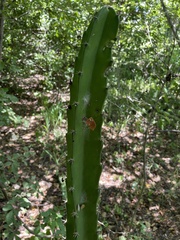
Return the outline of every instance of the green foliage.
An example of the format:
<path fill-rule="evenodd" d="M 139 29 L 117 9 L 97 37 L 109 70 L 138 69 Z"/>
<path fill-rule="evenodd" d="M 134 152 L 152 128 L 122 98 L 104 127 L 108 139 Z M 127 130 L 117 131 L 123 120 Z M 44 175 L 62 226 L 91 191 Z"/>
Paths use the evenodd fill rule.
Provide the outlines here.
<path fill-rule="evenodd" d="M 45 109 L 45 111 L 43 111 L 42 116 L 43 116 L 45 120 L 45 124 L 44 127 L 47 132 L 50 132 L 52 129 L 56 138 L 58 138 L 58 134 L 59 126 L 61 125 L 63 118 L 64 114 L 64 110 L 65 110 L 62 104 L 63 103 L 58 103 L 53 105 L 49 108 Z"/>
<path fill-rule="evenodd" d="M 21 208 L 28 208 L 30 205 L 25 192 L 28 190 L 30 195 L 30 192 L 33 192 L 33 189 L 37 189 L 37 185 L 33 184 L 34 179 L 27 179 L 22 183 L 21 184 L 20 177 L 18 171 L 20 167 L 20 164 L 23 164 L 22 160 L 23 160 L 25 165 L 27 160 L 33 153 L 29 151 L 28 153 L 26 152 L 22 153 L 24 154 L 15 153 L 14 155 L 8 156 L 4 155 L 1 151 L 0 156 L 0 189 L 4 195 L 4 192 L 6 193 L 4 196 L 7 202 L 3 209 L 5 216 L 5 220 L 3 236 L 4 238 L 13 239 L 16 235 L 16 239 L 20 239 L 17 236 L 19 232 L 19 227 L 21 223 L 17 218 L 19 212 Z M 22 193 L 22 188 L 24 189 Z M 5 191 L 2 190 L 4 189 Z"/>
<path fill-rule="evenodd" d="M 19 1 L 14 2 L 6 1 L 4 12 L 5 16 L 3 57 L 1 62 L 2 74 L 1 80 L 8 84 L 15 81 L 16 76 L 25 76 L 37 73 L 43 74 L 47 80 L 45 83 L 47 89 L 51 89 L 64 86 L 71 79 L 74 63 L 74 59 L 78 48 L 80 44 L 80 39 L 89 15 L 100 6 L 104 4 L 112 5 L 119 13 L 120 23 L 120 29 L 117 43 L 114 49 L 114 64 L 109 75 L 111 76 L 110 87 L 107 105 L 107 119 L 124 125 L 127 121 L 136 122 L 140 113 L 146 117 L 148 112 L 158 100 L 154 95 L 154 91 L 161 92 L 162 84 L 167 75 L 171 72 L 172 76 L 171 81 L 167 88 L 168 98 L 166 98 L 166 110 L 162 111 L 165 108 L 162 100 L 161 112 L 157 109 L 154 116 L 155 117 L 154 124 L 162 129 L 178 127 L 180 125 L 174 126 L 174 119 L 177 115 L 177 108 L 176 104 L 180 90 L 179 83 L 179 47 L 166 18 L 162 11 L 161 3 L 157 4 L 150 1 L 143 2 L 139 1 L 122 2 L 114 1 L 92 1 L 84 2 L 83 0 L 75 1 L 38 1 L 31 3 Z M 179 10 L 179 2 L 169 1 L 167 5 L 174 27 L 178 29 Z M 118 111 L 118 118 L 113 118 Z"/>
<path fill-rule="evenodd" d="M 84 1 L 76 2 L 59 1 L 55 0 L 50 2 L 44 1 L 27 2 L 18 0 L 14 2 L 6 1 L 4 12 L 6 21 L 4 28 L 4 41 L 2 65 L 3 66 L 3 75 L 7 81 L 13 76 L 28 76 L 37 73 L 43 74 L 49 78 L 49 81 L 53 81 L 54 86 L 68 77 L 69 78 L 72 71 L 73 61 L 76 53 L 76 49 L 80 39 L 73 37 L 76 35 L 80 36 L 83 30 L 85 21 L 87 23 L 87 15 L 93 11 L 89 3 L 85 4 L 88 8 L 84 8 Z M 4 74 L 8 72 L 8 76 Z"/>
<path fill-rule="evenodd" d="M 65 230 L 65 226 L 63 220 L 62 222 L 62 218 L 65 213 L 64 214 L 65 210 L 66 209 L 62 209 L 60 213 L 59 211 L 59 207 L 55 207 L 52 209 L 50 209 L 45 212 L 42 212 L 41 215 L 43 222 L 43 224 L 42 225 L 38 224 L 38 227 L 41 226 L 41 228 L 45 228 L 49 229 L 50 234 L 49 235 L 52 235 L 53 233 L 54 239 L 61 239 L 66 235 Z M 39 230 L 38 234 L 40 232 L 40 228 Z M 47 232 L 46 231 L 47 236 L 48 236 Z"/>
<path fill-rule="evenodd" d="M 21 122 L 21 117 L 16 114 L 15 113 L 11 107 L 8 104 L 12 102 L 16 102 L 18 99 L 16 97 L 12 95 L 7 93 L 8 89 L 4 88 L 1 88 L 0 91 L 0 117 L 1 115 L 0 122 L 0 126 L 13 124 L 17 124 Z"/>
<path fill-rule="evenodd" d="M 149 1 L 144 2 L 140 1 L 133 1 L 124 3 L 119 6 L 120 16 L 120 37 L 114 50 L 115 66 L 110 73 L 111 79 L 107 107 L 107 119 L 121 124 L 128 121 L 129 125 L 140 120 L 139 124 L 149 116 L 153 108 L 152 124 L 157 127 L 162 129 L 179 127 L 179 110 L 177 103 L 179 100 L 180 87 L 179 82 L 179 57 L 177 53 L 179 47 L 176 42 L 169 27 L 166 19 L 162 13 L 161 6 Z M 170 81 L 166 82 L 169 73 L 171 76 Z M 170 8 L 172 3 L 168 4 Z M 175 21 L 175 18 L 171 18 Z"/>
<path fill-rule="evenodd" d="M 21 84 L 17 84 L 17 80 L 37 74 L 42 74 L 45 78 L 43 85 L 43 90 L 49 91 L 67 91 L 67 87 L 72 77 L 75 56 L 80 46 L 80 40 L 89 20 L 89 16 L 101 6 L 107 4 L 113 7 L 119 14 L 120 23 L 119 32 L 116 43 L 113 48 L 113 65 L 107 73 L 109 79 L 108 88 L 108 100 L 105 104 L 105 123 L 113 129 L 123 129 L 127 126 L 134 131 L 144 132 L 148 122 L 152 129 L 159 131 L 178 130 L 180 126 L 180 111 L 179 107 L 180 95 L 180 80 L 179 69 L 180 63 L 178 42 L 174 35 L 160 3 L 156 1 L 126 1 L 92 0 L 86 1 L 82 0 L 74 1 L 55 0 L 49 1 L 45 0 L 30 1 L 18 0 L 14 1 L 6 0 L 4 10 L 5 20 L 2 59 L 0 63 L 0 127 L 8 125 L 15 126 L 22 122 L 22 118 L 16 114 L 12 105 L 16 102 L 22 98 L 21 91 Z M 38 186 L 33 178 L 22 182 L 22 191 L 12 188 L 21 179 L 18 174 L 19 164 L 26 165 L 32 153 L 29 148 L 23 148 L 23 153 L 5 156 L 2 152 L 0 158 L 0 182 L 10 195 L 11 204 L 4 208 L 4 218 L 9 224 L 5 224 L 5 234 L 7 239 L 14 239 L 20 225 L 17 220 L 13 228 L 13 224 L 18 212 L 9 206 L 16 206 L 17 199 L 22 207 L 26 194 L 37 193 Z M 61 119 L 65 117 L 63 104 L 51 104 L 48 96 L 43 93 L 38 95 L 39 102 L 43 105 L 43 109 L 40 113 L 44 121 L 41 127 L 36 132 L 37 139 L 43 146 L 42 155 L 43 159 L 52 159 L 60 167 L 65 157 L 66 150 L 61 127 L 65 122 Z M 45 227 L 51 226 L 59 237 L 62 235 L 58 232 L 63 228 L 58 229 L 57 224 L 62 224 L 59 211 L 55 209 L 42 215 L 44 226 L 37 222 L 36 232 L 40 234 Z M 165 2 L 172 24 L 179 35 L 180 4 L 178 0 L 171 0 Z M 137 231 L 131 239 L 149 239 L 143 222 L 139 221 Z M 178 143 L 173 140 L 168 146 L 172 151 L 174 164 L 178 164 L 179 156 L 174 153 Z M 126 158 L 119 158 L 116 151 L 114 164 L 118 167 L 126 163 Z M 157 170 L 161 167 L 156 162 L 156 158 L 151 158 L 148 167 Z M 159 148 L 168 144 L 159 138 L 152 142 Z M 123 217 L 122 221 L 127 222 L 126 212 L 116 207 L 115 211 Z M 150 189 L 147 195 L 151 197 L 154 189 Z M 178 170 L 172 176 L 178 179 Z M 48 228 L 46 235 L 52 234 L 51 230 Z M 56 227 L 52 224 L 52 218 L 56 219 L 55 223 Z M 169 196 L 176 195 L 173 189 Z M 18 138 L 13 132 L 12 139 Z M 103 219 L 104 223 L 108 225 L 107 220 Z M 134 190 L 138 185 L 134 183 Z M 0 189 L 0 196 L 4 195 Z M 61 146 L 60 152 L 57 143 Z M 31 239 L 40 239 L 35 236 Z M 171 138 L 170 132 L 167 137 Z M 130 167 L 131 162 L 127 161 Z"/>
<path fill-rule="evenodd" d="M 19 212 L 25 212 L 31 207 L 31 203 L 29 200 L 30 196 L 34 195 L 38 195 L 42 194 L 39 190 L 39 185 L 36 179 L 35 175 L 29 176 L 27 178 L 23 177 L 23 182 L 18 172 L 20 168 L 27 166 L 28 159 L 30 159 L 34 156 L 34 152 L 28 148 L 25 147 L 22 154 L 17 153 L 13 155 L 7 157 L 1 152 L 0 159 L 0 194 L 2 190 L 1 198 L 5 198 L 6 202 L 3 208 L 3 216 L 0 217 L 1 222 L 4 217 L 4 224 L 3 222 L 4 231 L 0 237 L 3 239 L 7 238 L 10 239 L 21 239 L 18 237 L 19 233 L 19 227 L 23 224 L 18 216 Z M 61 207 L 61 209 L 54 207 L 53 209 L 49 209 L 39 214 L 38 219 L 34 224 L 34 228 L 32 232 L 35 236 L 31 239 L 38 239 L 45 238 L 49 236 L 50 239 L 62 239 L 65 235 L 65 227 L 62 218 L 65 214 L 65 209 Z M 6 195 L 3 196 L 4 193 L 3 188 L 5 191 Z M 38 220 L 41 219 L 41 222 Z"/>

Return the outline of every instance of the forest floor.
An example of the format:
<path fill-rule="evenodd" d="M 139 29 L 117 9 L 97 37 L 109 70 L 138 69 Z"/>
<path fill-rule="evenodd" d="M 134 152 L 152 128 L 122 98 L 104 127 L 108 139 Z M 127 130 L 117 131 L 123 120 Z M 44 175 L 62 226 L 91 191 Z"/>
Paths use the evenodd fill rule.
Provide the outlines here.
<path fill-rule="evenodd" d="M 180 177 L 179 173 L 180 161 L 180 133 L 174 131 L 168 132 L 155 129 L 150 129 L 148 134 L 147 143 L 144 149 L 144 133 L 137 131 L 133 126 L 120 129 L 104 124 L 102 131 L 103 146 L 102 157 L 103 169 L 100 181 L 100 198 L 98 210 L 99 221 L 98 222 L 98 229 L 104 240 L 122 240 L 131 239 L 146 240 L 150 239 L 157 240 L 180 240 Z M 43 109 L 47 107 L 42 103 L 38 97 L 38 92 L 42 94 L 42 89 L 41 83 L 44 79 L 40 75 L 17 82 L 22 91 L 18 102 L 13 103 L 12 107 L 16 113 L 23 117 L 23 123 L 16 126 L 6 126 L 0 127 L 0 151 L 9 159 L 16 159 L 21 162 L 18 172 L 19 177 L 18 182 L 12 184 L 7 193 L 8 197 L 11 198 L 12 192 L 17 189 L 22 188 L 22 196 L 26 196 L 31 203 L 31 207 L 26 211 L 19 211 L 19 218 L 31 229 L 38 218 L 39 212 L 46 211 L 55 207 L 64 206 L 64 189 L 66 147 L 65 138 L 67 123 L 64 116 L 54 131 L 51 125 L 48 125 L 47 118 L 42 116 Z M 43 93 L 49 99 L 52 104 L 58 101 L 62 103 L 62 108 L 66 110 L 68 102 L 68 97 L 67 88 L 62 92 L 55 92 Z M 36 179 L 38 183 L 40 194 L 38 195 L 28 193 L 34 190 L 23 187 L 23 182 L 29 179 Z M 22 225 L 20 229 L 19 239 L 30 239 L 31 234 Z M 0 209 L 7 203 L 2 196 L 0 202 Z M 3 221 L 0 217 L 1 224 L 0 231 L 3 231 Z M 20 160 L 17 156 L 21 156 Z"/>

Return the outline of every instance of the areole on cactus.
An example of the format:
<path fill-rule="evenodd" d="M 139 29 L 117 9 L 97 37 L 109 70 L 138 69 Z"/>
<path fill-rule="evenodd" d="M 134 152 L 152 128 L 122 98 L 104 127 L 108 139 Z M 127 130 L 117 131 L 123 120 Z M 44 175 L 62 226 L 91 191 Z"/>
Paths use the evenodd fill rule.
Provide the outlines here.
<path fill-rule="evenodd" d="M 66 136 L 68 152 L 67 161 L 67 177 L 66 181 L 67 191 L 67 209 L 66 238 L 68 240 L 76 239 L 81 240 L 97 240 L 97 215 L 96 210 L 99 193 L 98 187 L 100 175 L 102 170 L 101 163 L 101 155 L 102 143 L 101 139 L 102 113 L 103 106 L 107 93 L 107 80 L 105 76 L 105 71 L 111 64 L 111 42 L 115 40 L 118 28 L 118 17 L 113 9 L 109 6 L 105 6 L 98 12 L 94 16 L 88 28 L 84 33 L 80 50 L 75 63 L 74 77 L 70 87 L 70 102 L 67 113 L 68 117 L 68 131 Z"/>

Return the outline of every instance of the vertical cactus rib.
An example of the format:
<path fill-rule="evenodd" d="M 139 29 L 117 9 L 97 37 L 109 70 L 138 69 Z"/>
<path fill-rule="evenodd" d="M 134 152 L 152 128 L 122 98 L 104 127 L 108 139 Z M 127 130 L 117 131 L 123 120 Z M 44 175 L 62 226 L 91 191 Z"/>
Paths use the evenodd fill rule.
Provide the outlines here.
<path fill-rule="evenodd" d="M 102 110 L 107 92 L 105 72 L 111 63 L 111 43 L 116 37 L 118 26 L 118 17 L 110 6 L 105 6 L 98 12 L 94 16 L 83 36 L 81 47 L 75 63 L 74 77 L 70 87 L 70 104 L 67 111 L 68 121 L 68 131 L 66 136 L 68 152 L 67 159 L 67 178 L 66 182 L 67 188 L 67 222 L 66 226 L 67 236 L 67 240 L 71 240 L 75 239 L 82 240 L 97 240 L 97 218 L 96 207 L 99 194 L 98 187 L 99 180 L 102 169 L 101 164 L 101 155 L 102 143 L 101 138 L 102 116 Z"/>

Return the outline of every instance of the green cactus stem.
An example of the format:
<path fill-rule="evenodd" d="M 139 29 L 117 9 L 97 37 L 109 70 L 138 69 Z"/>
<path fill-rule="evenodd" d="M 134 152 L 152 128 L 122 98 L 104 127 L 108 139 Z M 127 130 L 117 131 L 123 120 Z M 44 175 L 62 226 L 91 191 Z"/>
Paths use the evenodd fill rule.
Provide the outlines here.
<path fill-rule="evenodd" d="M 111 63 L 111 52 L 112 42 L 116 37 L 118 26 L 118 17 L 110 6 L 105 6 L 98 12 L 94 16 L 88 28 L 84 33 L 81 46 L 80 51 L 75 63 L 75 68 L 73 81 L 70 85 L 70 102 L 67 113 L 68 117 L 67 148 L 68 148 L 67 165 L 67 177 L 66 181 L 67 189 L 67 219 L 66 228 L 67 240 L 71 240 L 75 239 L 82 240 L 97 240 L 97 215 L 96 211 L 99 192 L 98 187 L 100 175 L 102 170 L 101 163 L 101 155 L 102 143 L 101 138 L 102 116 L 102 109 L 107 93 L 107 80 L 104 73 Z"/>

